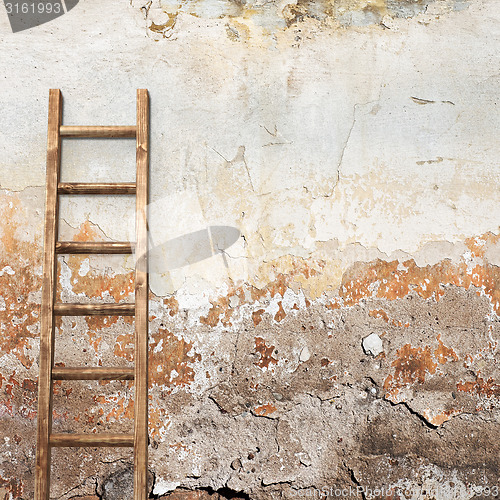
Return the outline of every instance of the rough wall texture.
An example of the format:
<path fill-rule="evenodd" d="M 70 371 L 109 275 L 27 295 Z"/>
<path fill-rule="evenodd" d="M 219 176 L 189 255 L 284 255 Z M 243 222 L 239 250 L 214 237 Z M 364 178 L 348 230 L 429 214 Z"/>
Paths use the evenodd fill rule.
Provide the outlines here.
<path fill-rule="evenodd" d="M 134 124 L 136 87 L 149 88 L 152 108 L 151 130 L 150 459 L 152 498 L 177 500 L 357 497 L 361 498 L 448 499 L 491 498 L 500 495 L 500 370 L 498 358 L 500 331 L 500 202 L 498 129 L 500 1 L 458 0 L 185 1 L 87 0 L 53 22 L 20 33 L 10 34 L 6 16 L 0 17 L 2 133 L 0 139 L 0 499 L 33 499 L 47 103 L 48 88 L 63 89 L 65 124 Z M 133 384 L 126 382 L 61 382 L 55 386 L 54 425 L 58 432 L 129 431 L 133 416 Z M 121 450 L 57 450 L 53 460 L 53 497 L 60 499 L 131 499 L 131 453 Z M 128 318 L 63 318 L 57 325 L 56 363 L 69 365 L 127 365 L 133 362 L 133 323 Z M 131 257 L 66 256 L 59 259 L 59 298 L 71 302 L 133 301 L 133 261 Z M 60 239 L 121 240 L 130 238 L 134 206 L 126 199 L 82 198 L 61 200 Z M 65 141 L 62 180 L 133 180 L 134 148 L 121 141 Z"/>

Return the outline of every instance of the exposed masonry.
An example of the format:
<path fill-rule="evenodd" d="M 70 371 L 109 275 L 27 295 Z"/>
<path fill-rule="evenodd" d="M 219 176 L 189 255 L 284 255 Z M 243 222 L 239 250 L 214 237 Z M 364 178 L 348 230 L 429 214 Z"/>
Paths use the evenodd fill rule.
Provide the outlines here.
<path fill-rule="evenodd" d="M 259 277 L 264 286 L 243 282 L 196 295 L 181 289 L 167 297 L 150 296 L 150 387 L 151 489 L 153 498 L 190 498 L 292 498 L 297 493 L 313 495 L 315 488 L 378 487 L 397 488 L 439 498 L 473 498 L 475 487 L 499 485 L 500 434 L 498 424 L 500 392 L 498 354 L 500 295 L 500 268 L 488 261 L 499 245 L 499 237 L 490 233 L 459 241 L 460 256 L 419 267 L 413 259 L 356 261 L 344 271 L 339 287 L 331 288 L 329 260 L 282 257 L 268 264 Z M 39 239 L 23 238 L 26 196 L 6 193 L 2 198 L 0 283 L 1 325 L 0 419 L 6 436 L 1 443 L 0 492 L 10 498 L 32 498 L 36 414 L 37 366 L 42 252 Z M 58 432 L 129 431 L 133 416 L 133 390 L 131 382 L 71 383 L 59 382 L 55 385 L 54 426 Z M 128 451 L 54 450 L 54 498 L 129 499 L 131 455 Z M 133 326 L 129 318 L 64 318 L 58 322 L 57 364 L 124 365 L 133 361 Z M 60 260 L 58 296 L 64 301 L 113 301 L 132 300 L 133 277 L 125 260 L 112 267 L 99 257 L 68 256 Z M 99 228 L 87 221 L 74 231 L 73 239 L 89 241 L 104 237 Z M 383 351 L 374 356 L 364 351 L 363 340 L 370 333 L 380 337 Z"/>

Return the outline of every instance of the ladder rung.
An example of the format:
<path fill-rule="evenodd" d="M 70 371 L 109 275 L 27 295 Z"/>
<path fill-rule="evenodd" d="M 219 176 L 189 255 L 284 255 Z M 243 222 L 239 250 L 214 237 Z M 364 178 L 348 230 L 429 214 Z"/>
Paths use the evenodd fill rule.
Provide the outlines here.
<path fill-rule="evenodd" d="M 124 368 L 94 367 L 91 368 L 85 367 L 54 367 L 52 370 L 52 379 L 55 380 L 134 380 L 134 368 Z"/>
<path fill-rule="evenodd" d="M 134 250 L 135 244 L 131 242 L 85 242 L 70 241 L 66 242 L 56 242 L 56 252 L 60 254 L 131 254 Z"/>
<path fill-rule="evenodd" d="M 63 303 L 56 303 L 54 306 L 54 314 L 57 316 L 79 316 L 110 315 L 133 316 L 135 313 L 135 304 L 126 303 L 114 304 L 116 303 L 106 304 L 85 304 Z"/>
<path fill-rule="evenodd" d="M 98 194 L 104 195 L 109 194 L 113 195 L 124 194 L 136 194 L 136 183 L 58 183 L 58 194 Z"/>
<path fill-rule="evenodd" d="M 87 138 L 136 138 L 136 126 L 60 126 L 60 135 L 64 137 Z"/>
<path fill-rule="evenodd" d="M 131 434 L 64 434 L 50 434 L 49 444 L 53 447 L 133 447 L 134 443 L 134 436 Z"/>

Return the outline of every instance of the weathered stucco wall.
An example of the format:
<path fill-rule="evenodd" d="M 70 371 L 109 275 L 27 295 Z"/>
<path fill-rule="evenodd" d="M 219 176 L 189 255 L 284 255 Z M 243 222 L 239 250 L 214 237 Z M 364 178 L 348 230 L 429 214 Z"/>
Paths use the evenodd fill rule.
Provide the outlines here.
<path fill-rule="evenodd" d="M 65 124 L 129 124 L 135 121 L 135 88 L 149 88 L 151 98 L 150 466 L 153 498 L 198 499 L 235 497 L 257 499 L 340 496 L 343 492 L 374 499 L 376 487 L 404 499 L 489 498 L 500 495 L 500 379 L 498 355 L 500 333 L 499 128 L 500 1 L 477 0 L 167 1 L 84 0 L 58 20 L 14 34 L 0 8 L 1 127 L 0 142 L 0 499 L 33 499 L 47 107 L 48 88 L 62 88 Z M 63 382 L 55 385 L 54 426 L 60 433 L 130 430 L 133 416 L 133 385 L 127 382 Z M 130 452 L 82 449 L 54 451 L 52 495 L 60 499 L 130 499 Z M 63 318 L 58 324 L 56 363 L 119 366 L 133 362 L 133 323 L 127 318 Z M 66 301 L 118 302 L 133 299 L 133 259 L 69 256 L 59 259 L 59 298 Z M 121 240 L 132 237 L 133 203 L 128 199 L 65 198 L 61 204 L 60 239 Z M 127 141 L 64 141 L 62 180 L 131 181 L 134 174 L 134 145 Z"/>

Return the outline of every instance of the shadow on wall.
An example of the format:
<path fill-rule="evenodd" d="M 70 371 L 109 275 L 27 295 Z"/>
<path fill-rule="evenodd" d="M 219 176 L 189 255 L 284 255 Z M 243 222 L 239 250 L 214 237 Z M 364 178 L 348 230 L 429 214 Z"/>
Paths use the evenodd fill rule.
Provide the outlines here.
<path fill-rule="evenodd" d="M 43 2 L 32 0 L 4 0 L 4 3 L 13 34 L 14 33 L 38 26 L 53 20 L 63 15 L 71 10 L 78 4 L 79 0 L 47 0 Z"/>
<path fill-rule="evenodd" d="M 149 265 L 150 273 L 162 274 L 172 270 L 196 263 L 217 255 L 222 255 L 226 266 L 225 251 L 238 240 L 240 236 L 240 232 L 237 228 L 230 226 L 209 226 L 208 228 L 193 232 L 167 241 L 159 245 L 152 245 L 149 254 Z"/>

